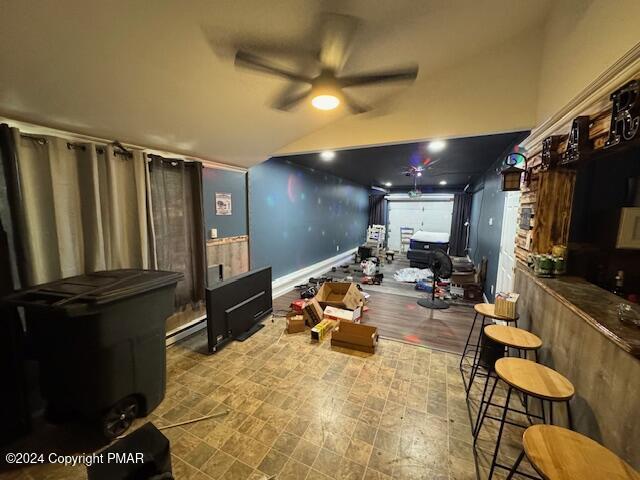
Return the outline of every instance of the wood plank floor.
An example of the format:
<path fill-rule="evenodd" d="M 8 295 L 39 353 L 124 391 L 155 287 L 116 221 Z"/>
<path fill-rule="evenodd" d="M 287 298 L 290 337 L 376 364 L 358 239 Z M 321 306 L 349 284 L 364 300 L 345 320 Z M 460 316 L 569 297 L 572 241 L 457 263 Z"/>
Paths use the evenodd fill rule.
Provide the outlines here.
<path fill-rule="evenodd" d="M 377 326 L 382 337 L 423 346 L 452 353 L 461 354 L 473 320 L 474 312 L 473 308 L 469 306 L 453 306 L 445 310 L 429 310 L 417 305 L 416 299 L 409 296 L 371 290 L 365 288 L 371 295 L 368 304 L 369 310 L 364 314 L 363 323 Z M 292 291 L 274 301 L 274 310 L 279 311 L 287 309 L 291 301 L 298 298 L 297 292 Z"/>

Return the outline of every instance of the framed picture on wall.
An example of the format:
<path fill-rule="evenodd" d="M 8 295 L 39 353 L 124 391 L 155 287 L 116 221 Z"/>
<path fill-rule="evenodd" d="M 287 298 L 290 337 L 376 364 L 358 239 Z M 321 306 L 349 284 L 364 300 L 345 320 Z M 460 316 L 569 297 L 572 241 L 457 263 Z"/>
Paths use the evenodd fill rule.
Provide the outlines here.
<path fill-rule="evenodd" d="M 215 207 L 216 215 L 232 215 L 232 204 L 231 193 L 215 193 Z"/>

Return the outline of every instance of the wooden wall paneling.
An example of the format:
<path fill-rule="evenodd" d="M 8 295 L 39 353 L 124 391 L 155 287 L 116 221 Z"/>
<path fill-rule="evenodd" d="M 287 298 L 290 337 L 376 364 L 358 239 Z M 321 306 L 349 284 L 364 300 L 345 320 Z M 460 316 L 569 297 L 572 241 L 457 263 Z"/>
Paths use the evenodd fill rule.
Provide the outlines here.
<path fill-rule="evenodd" d="M 515 291 L 519 292 L 518 311 L 520 315 L 520 326 L 543 338 L 543 346 L 539 353 L 540 362 L 557 370 L 572 382 L 576 390 L 576 396 L 571 401 L 574 429 L 594 439 L 620 456 L 636 468 L 640 468 L 640 417 L 638 413 L 638 399 L 640 395 L 640 360 L 621 348 L 589 324 L 569 306 L 558 300 L 538 284 L 531 273 L 516 267 L 515 282 Z M 567 421 L 564 408 L 556 408 L 554 412 L 554 421 L 566 427 Z M 538 404 L 533 402 L 536 409 Z"/>
<path fill-rule="evenodd" d="M 207 241 L 207 265 L 210 266 L 219 264 L 223 264 L 223 277 L 225 280 L 235 276 L 249 271 L 249 245 L 248 236 L 244 236 L 232 237 Z"/>
<path fill-rule="evenodd" d="M 540 177 L 534 227 L 532 236 L 533 250 L 537 253 L 550 253 L 552 246 L 558 244 L 567 245 L 569 234 L 569 226 L 575 179 L 575 172 L 567 170 L 552 170 L 539 173 Z"/>
<path fill-rule="evenodd" d="M 522 186 L 521 208 L 535 205 L 533 235 L 528 235 L 526 230 L 518 229 L 516 243 L 516 258 L 525 263 L 529 253 L 547 253 L 553 244 L 567 243 L 575 175 L 572 170 L 553 169 L 548 172 L 540 172 L 542 144 L 545 137 L 552 135 L 563 135 L 557 152 L 561 155 L 566 151 L 569 131 L 574 118 L 581 115 L 589 116 L 589 138 L 595 152 L 603 149 L 609 134 L 612 108 L 610 96 L 614 90 L 640 74 L 640 58 L 636 56 L 640 49 L 639 43 L 636 53 L 631 52 L 612 67 L 610 72 L 598 79 L 582 94 L 575 99 L 566 107 L 565 112 L 560 112 L 554 116 L 555 121 L 548 121 L 534 131 L 522 144 L 528 153 L 529 183 Z M 582 98 L 582 105 L 577 99 Z M 548 176 L 542 174 L 553 174 Z"/>

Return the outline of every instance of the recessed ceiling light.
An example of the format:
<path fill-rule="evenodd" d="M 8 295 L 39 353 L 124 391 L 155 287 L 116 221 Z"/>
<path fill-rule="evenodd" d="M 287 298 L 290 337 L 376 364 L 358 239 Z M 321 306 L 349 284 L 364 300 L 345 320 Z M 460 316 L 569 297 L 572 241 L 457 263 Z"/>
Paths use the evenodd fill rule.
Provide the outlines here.
<path fill-rule="evenodd" d="M 422 176 L 422 172 L 418 171 L 416 174 L 417 177 L 421 177 Z"/>
<path fill-rule="evenodd" d="M 439 140 L 435 140 L 430 142 L 427 147 L 430 152 L 435 153 L 442 151 L 445 147 L 447 142 Z"/>
<path fill-rule="evenodd" d="M 329 94 L 321 94 L 323 95 L 318 95 L 312 98 L 311 102 L 314 107 L 321 110 L 331 110 L 336 108 L 340 104 L 340 100 L 337 96 Z"/>
<path fill-rule="evenodd" d="M 391 187 L 392 185 L 392 183 L 390 182 L 386 182 L 384 185 L 387 187 Z"/>
<path fill-rule="evenodd" d="M 441 185 L 447 185 L 447 181 L 446 180 L 442 180 L 438 183 Z"/>
<path fill-rule="evenodd" d="M 335 157 L 335 152 L 330 150 L 324 150 L 326 151 L 322 151 L 320 154 L 321 159 L 325 161 L 330 161 L 334 159 Z"/>

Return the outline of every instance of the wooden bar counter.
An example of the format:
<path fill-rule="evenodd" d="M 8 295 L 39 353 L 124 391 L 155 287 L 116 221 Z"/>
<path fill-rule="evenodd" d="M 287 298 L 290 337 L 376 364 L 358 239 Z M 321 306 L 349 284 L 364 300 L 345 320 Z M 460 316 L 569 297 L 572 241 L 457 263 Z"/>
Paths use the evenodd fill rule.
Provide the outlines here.
<path fill-rule="evenodd" d="M 525 265 L 517 265 L 514 291 L 520 294 L 518 304 L 519 324 L 539 336 L 543 342 L 539 361 L 565 375 L 575 385 L 576 395 L 571 402 L 575 430 L 599 442 L 623 458 L 635 468 L 640 470 L 640 327 L 620 323 L 616 307 L 625 301 L 607 291 L 576 277 L 538 278 Z M 565 411 L 558 409 L 559 424 L 567 426 Z"/>

